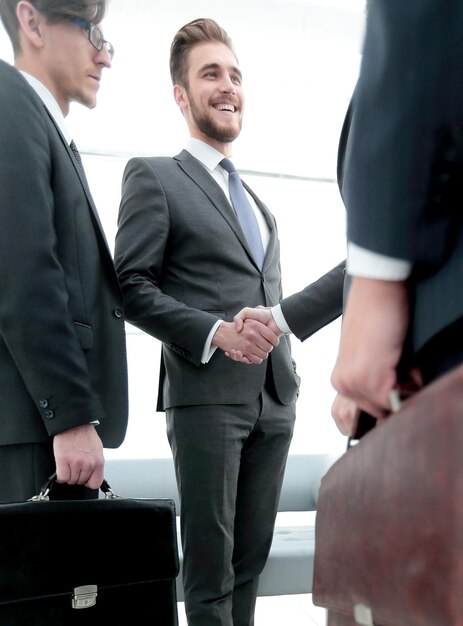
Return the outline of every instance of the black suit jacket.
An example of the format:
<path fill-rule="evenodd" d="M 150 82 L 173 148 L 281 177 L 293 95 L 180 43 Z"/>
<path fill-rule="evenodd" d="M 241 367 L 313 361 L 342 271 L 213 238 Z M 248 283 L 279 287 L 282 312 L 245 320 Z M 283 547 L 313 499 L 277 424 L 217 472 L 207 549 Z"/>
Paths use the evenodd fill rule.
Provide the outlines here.
<path fill-rule="evenodd" d="M 342 314 L 343 306 L 343 298 L 345 279 L 345 261 L 344 260 L 328 272 L 302 290 L 282 300 L 281 309 L 288 325 L 294 335 L 303 341 L 322 328 L 336 319 Z"/>
<path fill-rule="evenodd" d="M 98 431 L 106 447 L 117 447 L 124 438 L 127 421 L 127 391 L 125 337 L 121 295 L 109 250 L 86 182 L 80 173 L 72 153 L 43 103 L 17 70 L 0 61 L 0 396 L 1 402 L 0 445 L 45 441 L 52 435 L 96 419 L 101 420 Z"/>
<path fill-rule="evenodd" d="M 158 411 L 174 406 L 247 403 L 255 399 L 263 387 L 267 371 L 273 378 L 277 396 L 282 404 L 292 403 L 297 396 L 299 381 L 291 355 L 289 339 L 285 336 L 263 364 L 248 367 L 227 358 L 217 349 L 208 364 L 201 364 L 201 356 L 207 338 L 216 320 L 232 321 L 235 314 L 245 306 L 274 305 L 282 299 L 279 244 L 275 220 L 264 204 L 253 194 L 270 230 L 270 238 L 262 272 L 255 264 L 233 210 L 223 191 L 200 162 L 186 151 L 175 157 L 137 158 L 130 160 L 124 173 L 115 256 L 116 265 L 124 295 L 127 318 L 135 325 L 163 342 L 159 387 Z"/>
<path fill-rule="evenodd" d="M 410 261 L 413 273 L 409 281 L 414 300 L 411 331 L 413 350 L 417 351 L 442 330 L 463 316 L 463 226 L 462 215 L 463 193 L 463 82 L 460 77 L 463 58 L 463 4 L 457 0 L 450 0 L 444 4 L 439 0 L 422 0 L 417 3 L 398 0 L 371 0 L 369 4 L 365 45 L 360 75 L 355 94 L 355 107 L 345 167 L 344 192 L 348 215 L 348 238 L 360 246 L 381 254 Z"/>

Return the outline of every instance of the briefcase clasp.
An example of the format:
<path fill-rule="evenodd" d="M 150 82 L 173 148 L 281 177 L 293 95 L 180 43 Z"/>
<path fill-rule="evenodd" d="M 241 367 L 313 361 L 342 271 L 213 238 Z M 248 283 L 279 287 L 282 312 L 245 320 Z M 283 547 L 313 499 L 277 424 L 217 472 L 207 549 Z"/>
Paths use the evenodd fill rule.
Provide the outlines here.
<path fill-rule="evenodd" d="M 354 607 L 354 618 L 357 624 L 361 626 L 375 626 L 372 618 L 372 612 L 370 608 L 365 605 L 361 604 L 355 604 Z"/>
<path fill-rule="evenodd" d="M 96 604 L 97 590 L 97 585 L 87 585 L 74 588 L 74 593 L 72 599 L 72 609 L 84 609 L 92 607 Z"/>

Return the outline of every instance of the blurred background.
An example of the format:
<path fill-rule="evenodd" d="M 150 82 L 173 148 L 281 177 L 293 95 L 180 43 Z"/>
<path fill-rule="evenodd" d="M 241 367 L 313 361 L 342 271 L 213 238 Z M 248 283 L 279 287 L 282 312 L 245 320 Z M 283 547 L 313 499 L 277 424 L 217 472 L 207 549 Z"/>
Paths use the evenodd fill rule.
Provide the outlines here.
<path fill-rule="evenodd" d="M 114 245 L 123 169 L 129 157 L 137 155 L 176 155 L 187 141 L 187 127 L 173 99 L 168 64 L 170 43 L 177 30 L 190 20 L 205 16 L 217 20 L 232 37 L 243 74 L 246 108 L 242 133 L 234 146 L 234 161 L 243 176 L 276 216 L 281 244 L 284 296 L 297 292 L 345 258 L 345 215 L 336 180 L 336 165 L 339 134 L 359 70 L 365 14 L 365 0 L 236 0 L 232 3 L 217 0 L 111 0 L 103 27 L 105 36 L 116 47 L 112 70 L 104 72 L 96 110 L 91 111 L 73 104 L 67 120 L 79 149 L 111 249 Z M 336 356 L 341 322 L 337 320 L 302 344 L 295 337 L 291 342 L 302 383 L 291 453 L 343 451 L 347 443 L 334 426 L 330 411 L 335 394 L 329 380 Z M 155 412 L 160 343 L 127 324 L 130 392 L 130 421 L 126 441 L 120 449 L 107 452 L 108 457 L 162 457 L 171 455 L 166 436 L 164 414 Z M 9 40 L 0 25 L 0 58 L 13 63 Z"/>

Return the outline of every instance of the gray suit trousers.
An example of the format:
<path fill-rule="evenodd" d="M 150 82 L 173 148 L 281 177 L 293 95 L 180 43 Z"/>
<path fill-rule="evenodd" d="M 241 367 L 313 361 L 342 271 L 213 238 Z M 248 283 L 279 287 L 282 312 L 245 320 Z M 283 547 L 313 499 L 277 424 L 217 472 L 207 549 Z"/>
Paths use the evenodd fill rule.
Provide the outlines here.
<path fill-rule="evenodd" d="M 166 410 L 168 437 L 173 453 L 181 502 L 181 533 L 184 556 L 183 573 L 186 612 L 189 626 L 252 626 L 259 578 L 266 562 L 271 545 L 284 471 L 295 420 L 295 403 L 282 406 L 268 389 L 264 389 L 255 401 L 244 405 L 220 405 L 177 407 Z"/>

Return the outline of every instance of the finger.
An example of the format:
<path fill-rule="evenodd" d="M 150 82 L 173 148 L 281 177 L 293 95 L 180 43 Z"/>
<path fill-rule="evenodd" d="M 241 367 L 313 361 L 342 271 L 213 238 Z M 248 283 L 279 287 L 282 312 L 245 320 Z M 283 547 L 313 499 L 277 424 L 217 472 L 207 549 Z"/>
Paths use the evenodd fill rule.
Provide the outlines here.
<path fill-rule="evenodd" d="M 347 428 L 342 420 L 337 420 L 339 419 L 334 418 L 335 423 L 337 427 L 341 434 L 345 436 L 349 436 L 351 434 Z"/>
<path fill-rule="evenodd" d="M 99 489 L 102 483 L 104 478 L 104 474 L 102 470 L 97 470 L 95 469 L 90 475 L 85 483 L 81 483 L 86 487 L 92 489 Z"/>
<path fill-rule="evenodd" d="M 224 353 L 226 356 L 232 360 L 237 361 L 241 361 L 242 357 L 242 352 L 239 351 L 235 349 L 231 349 L 230 351 L 225 351 Z"/>
<path fill-rule="evenodd" d="M 266 326 L 261 326 L 259 327 L 259 331 L 260 335 L 274 347 L 278 346 L 280 341 L 279 337 L 267 326 L 265 325 Z"/>
<path fill-rule="evenodd" d="M 253 363 L 244 356 L 243 356 L 240 361 L 240 363 L 247 365 L 252 365 Z"/>
<path fill-rule="evenodd" d="M 250 350 L 250 352 L 259 358 L 263 360 L 267 359 L 268 355 L 273 349 L 273 345 L 265 341 L 258 341 Z"/>
<path fill-rule="evenodd" d="M 235 315 L 234 320 L 235 328 L 238 333 L 241 332 L 244 326 L 244 321 L 240 314 L 236 314 L 238 315 Z"/>
<path fill-rule="evenodd" d="M 257 355 L 253 353 L 248 353 L 250 354 L 244 353 L 243 357 L 243 362 L 247 362 L 244 359 L 246 359 L 249 365 L 250 364 L 260 364 L 267 358 L 267 354 L 263 357 Z"/>
<path fill-rule="evenodd" d="M 71 476 L 71 468 L 68 463 L 60 460 L 56 458 L 56 482 L 61 483 L 67 483 Z"/>
<path fill-rule="evenodd" d="M 387 417 L 390 413 L 389 392 L 392 387 L 388 384 L 382 386 L 381 390 L 360 388 L 351 381 L 339 376 L 335 367 L 331 377 L 331 382 L 335 390 L 342 396 L 349 399 L 357 405 L 358 409 L 365 411 L 378 419 Z"/>
<path fill-rule="evenodd" d="M 273 330 L 263 323 L 256 320 L 246 320 L 247 333 L 246 338 L 251 344 L 255 344 L 257 348 L 268 353 L 271 349 L 279 344 L 279 337 L 273 331 Z"/>

